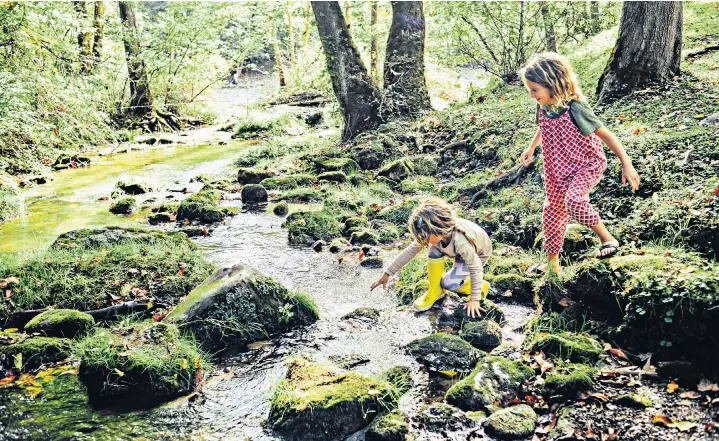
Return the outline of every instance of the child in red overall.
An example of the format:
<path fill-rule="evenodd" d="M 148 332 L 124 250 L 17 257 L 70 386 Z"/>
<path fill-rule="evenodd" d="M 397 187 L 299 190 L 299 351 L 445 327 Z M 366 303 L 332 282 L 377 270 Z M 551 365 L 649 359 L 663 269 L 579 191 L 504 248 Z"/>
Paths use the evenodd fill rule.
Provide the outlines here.
<path fill-rule="evenodd" d="M 622 184 L 629 182 L 633 192 L 639 188 L 639 177 L 619 140 L 599 121 L 590 108 L 586 105 L 575 74 L 567 59 L 555 53 L 549 52 L 535 55 L 519 73 L 532 98 L 537 101 L 537 120 L 539 127 L 531 144 L 521 155 L 520 160 L 525 166 L 529 164 L 537 145 L 542 144 L 546 198 L 543 210 L 544 247 L 548 255 L 548 263 L 535 265 L 529 268 L 528 274 L 536 274 L 551 271 L 560 273 L 559 259 L 569 218 L 592 229 L 599 237 L 602 244 L 596 255 L 601 258 L 614 254 L 619 246 L 618 242 L 605 228 L 599 215 L 589 203 L 589 192 L 600 180 L 607 164 L 602 145 L 602 141 L 616 154 L 622 164 Z"/>

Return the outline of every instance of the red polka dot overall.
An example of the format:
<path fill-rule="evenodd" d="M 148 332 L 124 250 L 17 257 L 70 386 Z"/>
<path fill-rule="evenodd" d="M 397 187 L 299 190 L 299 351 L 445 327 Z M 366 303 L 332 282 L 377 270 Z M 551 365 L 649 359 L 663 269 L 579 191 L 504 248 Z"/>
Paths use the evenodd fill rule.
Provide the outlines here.
<path fill-rule="evenodd" d="M 599 182 L 607 164 L 600 137 L 593 133 L 585 137 L 574 124 L 568 110 L 556 118 L 549 118 L 540 110 L 539 115 L 539 126 L 541 135 L 546 195 L 543 212 L 544 247 L 548 254 L 558 254 L 562 249 L 569 216 L 577 222 L 588 227 L 596 225 L 601 219 L 589 202 L 589 192 Z"/>

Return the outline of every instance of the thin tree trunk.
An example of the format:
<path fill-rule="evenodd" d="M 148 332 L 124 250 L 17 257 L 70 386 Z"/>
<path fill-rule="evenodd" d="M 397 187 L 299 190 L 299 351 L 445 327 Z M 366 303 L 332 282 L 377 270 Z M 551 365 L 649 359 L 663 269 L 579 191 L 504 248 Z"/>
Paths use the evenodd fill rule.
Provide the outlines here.
<path fill-rule="evenodd" d="M 541 13 L 545 30 L 546 47 L 548 51 L 557 52 L 556 40 L 554 28 L 554 22 L 550 13 L 549 7 L 548 3 L 543 1 L 541 4 Z"/>
<path fill-rule="evenodd" d="M 599 80 L 597 91 L 600 103 L 608 103 L 635 90 L 640 89 L 653 82 L 677 75 L 680 71 L 682 28 L 682 3 L 677 1 L 669 2 L 627 2 L 623 3 L 619 36 L 609 63 Z"/>
<path fill-rule="evenodd" d="M 351 38 L 338 1 L 311 1 L 318 30 L 326 58 L 326 63 L 332 82 L 334 92 L 339 102 L 344 121 L 342 139 L 347 140 L 378 125 L 382 120 L 380 116 L 380 93 L 374 86 Z"/>
<path fill-rule="evenodd" d="M 384 67 L 384 85 L 387 99 L 385 103 L 385 107 L 389 115 L 404 117 L 416 117 L 422 110 L 430 108 L 430 102 L 424 73 L 424 57 L 425 23 L 423 12 L 423 5 L 421 1 L 392 1 L 393 18 L 389 36 Z"/>
<path fill-rule="evenodd" d="M 303 34 L 303 47 L 307 46 L 309 41 L 309 37 L 311 26 L 311 6 L 310 1 L 306 1 L 305 18 L 305 28 Z"/>
<path fill-rule="evenodd" d="M 378 48 L 378 39 L 376 33 L 376 27 L 378 20 L 378 10 L 379 8 L 377 0 L 370 3 L 370 30 L 371 34 L 370 51 L 370 76 L 376 84 L 380 84 L 379 71 L 379 67 L 378 63 L 379 59 Z"/>
<path fill-rule="evenodd" d="M 295 51 L 294 36 L 292 18 L 292 12 L 290 7 L 288 3 L 287 9 L 288 31 L 289 44 L 290 58 L 290 64 L 293 68 L 296 64 L 295 55 Z"/>
<path fill-rule="evenodd" d="M 104 31 L 104 23 L 105 1 L 95 1 L 94 22 L 94 26 L 93 59 L 95 64 L 102 62 L 102 43 Z"/>
<path fill-rule="evenodd" d="M 283 70 L 282 62 L 281 53 L 277 36 L 276 31 L 275 25 L 270 16 L 268 19 L 270 26 L 270 39 L 273 45 L 273 48 L 275 60 L 275 68 L 277 72 L 279 84 L 280 87 L 284 87 L 286 85 L 285 78 Z"/>
<path fill-rule="evenodd" d="M 591 17 L 591 31 L 594 36 L 600 31 L 600 20 L 599 1 L 590 1 Z"/>
<path fill-rule="evenodd" d="M 517 49 L 516 53 L 517 55 L 514 66 L 521 66 L 525 60 L 524 51 L 525 47 L 524 42 L 524 28 L 525 24 L 524 13 L 525 2 L 520 0 L 519 5 L 520 8 L 519 15 L 518 32 Z M 515 69 L 512 69 L 512 73 L 508 73 L 508 79 L 515 71 Z"/>
<path fill-rule="evenodd" d="M 127 63 L 131 98 L 129 112 L 137 116 L 148 114 L 152 111 L 153 104 L 144 62 L 140 57 L 140 44 L 138 38 L 137 26 L 135 16 L 134 6 L 130 2 L 120 1 L 119 4 L 120 15 L 123 26 L 123 39 Z"/>
<path fill-rule="evenodd" d="M 351 27 L 351 5 L 349 0 L 345 0 L 344 4 L 345 10 L 345 16 L 346 24 L 348 31 Z"/>
<path fill-rule="evenodd" d="M 92 34 L 86 30 L 88 23 L 88 16 L 85 1 L 75 1 L 73 2 L 75 9 L 79 15 L 80 30 L 77 37 L 80 55 L 81 69 L 82 73 L 89 73 L 92 67 L 92 60 L 91 56 L 92 48 Z"/>

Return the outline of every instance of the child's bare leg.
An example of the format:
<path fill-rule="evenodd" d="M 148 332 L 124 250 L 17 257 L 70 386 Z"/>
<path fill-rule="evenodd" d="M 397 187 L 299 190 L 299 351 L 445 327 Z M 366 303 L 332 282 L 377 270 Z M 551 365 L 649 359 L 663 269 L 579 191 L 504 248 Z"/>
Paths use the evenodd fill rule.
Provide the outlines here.
<path fill-rule="evenodd" d="M 602 244 L 611 243 L 618 243 L 614 236 L 611 235 L 604 225 L 600 220 L 599 222 L 590 228 L 598 235 L 600 240 Z M 606 255 L 615 251 L 610 248 L 598 251 L 597 255 L 598 257 Z"/>
<path fill-rule="evenodd" d="M 538 271 L 545 272 L 549 269 L 553 272 L 557 274 L 561 273 L 561 268 L 559 264 L 559 254 L 549 254 L 548 256 L 547 263 L 540 266 Z"/>

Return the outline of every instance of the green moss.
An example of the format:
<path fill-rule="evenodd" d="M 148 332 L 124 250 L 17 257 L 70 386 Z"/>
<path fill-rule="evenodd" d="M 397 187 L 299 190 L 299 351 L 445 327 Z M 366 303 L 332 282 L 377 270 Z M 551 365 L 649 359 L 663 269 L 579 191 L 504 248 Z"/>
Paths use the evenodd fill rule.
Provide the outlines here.
<path fill-rule="evenodd" d="M 561 332 L 553 334 L 539 334 L 531 337 L 524 343 L 531 352 L 544 352 L 548 358 L 561 360 L 566 359 L 576 362 L 591 363 L 596 363 L 604 352 L 601 344 L 592 338 L 585 335 L 567 332 Z"/>
<path fill-rule="evenodd" d="M 344 235 L 350 235 L 351 233 L 360 229 L 369 228 L 369 222 L 367 218 L 363 216 L 351 216 L 346 219 L 344 223 Z"/>
<path fill-rule="evenodd" d="M 77 343 L 75 353 L 81 360 L 79 373 L 81 381 L 86 386 L 91 403 L 107 405 L 120 401 L 137 406 L 152 404 L 194 391 L 197 383 L 197 372 L 204 362 L 203 355 L 192 342 L 181 338 L 179 331 L 174 325 L 162 323 L 147 322 L 114 329 L 98 329 L 91 335 Z"/>
<path fill-rule="evenodd" d="M 446 401 L 464 410 L 481 410 L 491 405 L 496 401 L 501 401 L 502 396 L 506 393 L 514 391 L 526 380 L 532 378 L 535 372 L 520 361 L 511 361 L 504 357 L 496 356 L 487 356 L 478 362 L 471 374 L 458 382 L 449 389 L 445 397 Z M 482 381 L 477 381 L 478 377 Z"/>
<path fill-rule="evenodd" d="M 222 197 L 222 193 L 216 190 L 204 189 L 199 192 L 192 195 L 181 202 L 177 211 L 177 219 L 192 220 L 198 220 L 205 223 L 211 223 L 220 221 L 227 214 L 216 204 Z"/>
<path fill-rule="evenodd" d="M 475 347 L 482 349 L 492 348 L 500 345 L 502 341 L 502 331 L 500 326 L 495 321 L 489 320 L 483 320 L 481 321 L 465 323 L 460 332 L 460 337 L 469 342 Z"/>
<path fill-rule="evenodd" d="M 170 213 L 162 212 L 154 213 L 148 216 L 148 223 L 151 225 L 156 225 L 162 223 L 167 223 L 174 222 L 176 218 Z"/>
<path fill-rule="evenodd" d="M 438 165 L 437 157 L 428 155 L 420 155 L 418 156 L 413 156 L 414 173 L 418 175 L 425 176 L 433 176 L 437 173 Z"/>
<path fill-rule="evenodd" d="M 94 326 L 95 320 L 91 315 L 76 310 L 62 309 L 51 309 L 36 316 L 25 325 L 25 330 L 30 333 L 39 332 L 49 336 L 60 337 L 73 338 L 77 335 L 86 333 Z"/>
<path fill-rule="evenodd" d="M 109 211 L 114 214 L 122 214 L 127 215 L 131 214 L 135 212 L 137 207 L 135 199 L 130 197 L 126 197 L 121 199 L 110 206 Z"/>
<path fill-rule="evenodd" d="M 488 434 L 496 436 L 503 439 L 514 439 L 527 437 L 535 432 L 537 415 L 531 407 L 525 404 L 520 404 L 508 408 L 497 411 L 488 417 L 485 423 L 485 427 Z"/>
<path fill-rule="evenodd" d="M 630 394 L 625 394 L 615 397 L 612 401 L 614 404 L 641 409 L 653 407 L 653 403 L 652 399 L 644 395 L 636 393 L 628 393 Z"/>
<path fill-rule="evenodd" d="M 389 369 L 381 375 L 381 379 L 392 385 L 397 392 L 401 395 L 409 391 L 413 387 L 413 382 L 410 368 L 405 366 L 396 366 Z"/>
<path fill-rule="evenodd" d="M 379 241 L 383 243 L 392 243 L 400 238 L 400 234 L 398 229 L 393 225 L 382 225 L 378 230 L 379 237 Z"/>
<path fill-rule="evenodd" d="M 400 158 L 400 159 L 390 162 L 382 166 L 377 172 L 378 176 L 386 177 L 395 181 L 401 181 L 413 173 L 414 169 L 414 162 L 409 158 Z"/>
<path fill-rule="evenodd" d="M 66 359 L 71 355 L 72 347 L 72 341 L 64 338 L 42 337 L 31 337 L 26 334 L 9 333 L 4 335 L 15 341 L 15 343 L 7 345 L 0 345 L 0 353 L 6 357 L 6 363 L 10 366 L 15 366 L 15 362 L 21 365 L 21 370 L 24 372 L 38 368 L 42 364 L 55 362 Z"/>
<path fill-rule="evenodd" d="M 166 202 L 156 206 L 152 207 L 151 211 L 154 213 L 176 213 L 179 207 L 179 202 Z"/>
<path fill-rule="evenodd" d="M 294 189 L 298 187 L 311 185 L 317 180 L 314 176 L 306 174 L 297 174 L 293 175 L 289 175 L 284 177 L 275 177 L 263 179 L 259 184 L 268 189 L 281 189 L 285 190 L 290 189 Z"/>
<path fill-rule="evenodd" d="M 551 394 L 558 394 L 563 395 L 569 398 L 573 398 L 578 391 L 583 391 L 589 389 L 593 383 L 593 376 L 596 370 L 590 366 L 579 364 L 569 364 L 557 368 L 547 373 L 544 385 L 544 389 Z"/>
<path fill-rule="evenodd" d="M 360 230 L 352 233 L 350 239 L 350 243 L 355 244 L 360 244 L 377 245 L 380 241 L 379 235 L 371 230 Z"/>
<path fill-rule="evenodd" d="M 285 201 L 281 201 L 275 205 L 272 209 L 272 210 L 275 215 L 282 216 L 286 215 L 289 211 L 289 206 L 287 202 Z"/>
<path fill-rule="evenodd" d="M 20 196 L 20 192 L 16 182 L 12 177 L 3 172 L 0 172 L 0 223 L 17 217 L 21 214 L 22 208 L 22 200 Z"/>
<path fill-rule="evenodd" d="M 140 182 L 131 182 L 127 183 L 121 181 L 116 183 L 116 188 L 125 193 L 131 195 L 139 195 L 154 191 L 147 184 Z"/>
<path fill-rule="evenodd" d="M 398 227 L 403 231 L 407 231 L 407 225 L 411 214 L 414 209 L 420 205 L 420 199 L 408 199 L 392 206 L 387 207 L 383 209 L 376 214 L 376 218 L 390 222 Z"/>
<path fill-rule="evenodd" d="M 406 436 L 409 432 L 409 426 L 405 421 L 402 415 L 398 410 L 381 416 L 375 419 L 366 433 L 365 438 L 366 441 L 404 441 Z"/>
<path fill-rule="evenodd" d="M 311 187 L 302 187 L 287 191 L 280 195 L 275 198 L 276 200 L 280 200 L 300 202 L 308 202 L 317 201 L 322 199 L 322 195 L 315 189 Z"/>
<path fill-rule="evenodd" d="M 534 280 L 527 277 L 516 274 L 505 274 L 491 275 L 489 274 L 484 277 L 500 295 L 505 297 L 509 294 L 511 299 L 526 303 L 533 303 L 534 299 L 533 285 Z"/>
<path fill-rule="evenodd" d="M 485 353 L 476 349 L 468 342 L 455 335 L 440 332 L 421 338 L 410 343 L 408 347 L 410 354 L 417 358 L 420 362 L 425 364 L 435 371 L 453 371 L 458 373 L 465 372 L 470 372 L 473 368 L 476 360 Z"/>
<path fill-rule="evenodd" d="M 344 183 L 347 181 L 347 177 L 344 172 L 338 171 L 332 171 L 328 172 L 325 172 L 318 175 L 317 178 L 320 181 L 326 181 L 338 183 Z"/>
<path fill-rule="evenodd" d="M 328 243 L 334 238 L 341 236 L 342 230 L 342 224 L 336 219 L 335 215 L 325 209 L 317 212 L 300 212 L 290 214 L 283 225 L 283 227 L 288 229 L 288 239 L 291 244 L 301 244 L 310 245 L 318 240 L 323 240 Z"/>
<path fill-rule="evenodd" d="M 436 184 L 436 182 L 434 178 L 426 176 L 421 176 L 411 179 L 406 179 L 401 182 L 401 191 L 404 193 L 430 193 L 434 191 Z"/>
<path fill-rule="evenodd" d="M 327 159 L 318 163 L 317 164 L 318 169 L 322 171 L 340 171 L 346 173 L 351 173 L 356 171 L 360 169 L 359 165 L 351 158 L 343 158 L 333 158 Z"/>

